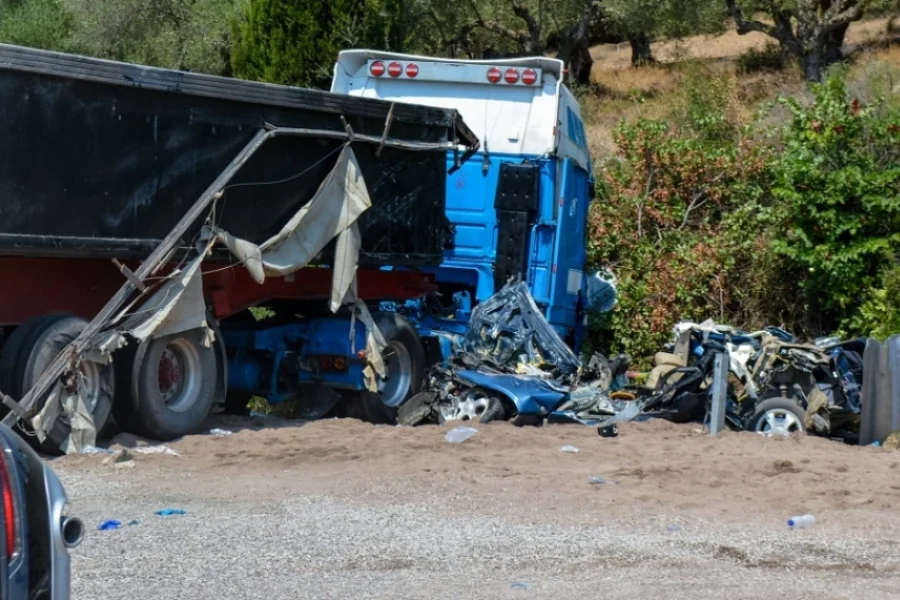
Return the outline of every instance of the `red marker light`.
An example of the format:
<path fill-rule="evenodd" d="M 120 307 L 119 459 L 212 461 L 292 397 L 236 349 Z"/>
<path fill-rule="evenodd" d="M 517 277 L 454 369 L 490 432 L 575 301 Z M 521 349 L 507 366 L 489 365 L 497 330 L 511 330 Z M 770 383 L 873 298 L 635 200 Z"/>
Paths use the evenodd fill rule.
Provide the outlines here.
<path fill-rule="evenodd" d="M 533 85 L 537 80 L 537 74 L 535 70 L 531 69 L 526 69 L 522 75 L 522 80 L 523 84 L 528 85 Z"/>
<path fill-rule="evenodd" d="M 506 70 L 504 77 L 506 83 L 510 84 L 514 84 L 518 83 L 519 79 L 519 72 L 515 69 L 511 68 Z"/>
<path fill-rule="evenodd" d="M 406 75 L 410 78 L 415 78 L 419 73 L 419 69 L 418 65 L 414 63 L 409 63 L 406 68 Z"/>
<path fill-rule="evenodd" d="M 395 78 L 400 76 L 403 71 L 402 65 L 398 62 L 392 62 L 388 67 L 388 73 L 391 77 Z"/>
<path fill-rule="evenodd" d="M 376 61 L 371 64 L 370 70 L 371 74 L 376 77 L 381 77 L 385 72 L 385 64 L 381 61 Z"/>
<path fill-rule="evenodd" d="M 495 67 L 491 67 L 487 73 L 487 78 L 490 83 L 494 84 L 498 83 L 501 79 L 502 75 L 501 70 Z"/>

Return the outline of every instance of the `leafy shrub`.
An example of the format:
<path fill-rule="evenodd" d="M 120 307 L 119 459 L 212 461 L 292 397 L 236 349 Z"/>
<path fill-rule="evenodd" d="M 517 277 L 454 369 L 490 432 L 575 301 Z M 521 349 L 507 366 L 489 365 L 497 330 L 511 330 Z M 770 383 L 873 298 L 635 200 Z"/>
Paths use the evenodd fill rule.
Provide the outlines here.
<path fill-rule="evenodd" d="M 592 343 L 606 350 L 626 351 L 639 359 L 650 355 L 665 342 L 677 320 L 714 318 L 728 321 L 736 312 L 741 282 L 734 278 L 751 268 L 759 239 L 753 229 L 761 217 L 769 166 L 768 148 L 741 134 L 740 128 L 727 116 L 727 92 L 716 85 L 705 86 L 710 95 L 702 95 L 700 85 L 685 89 L 685 124 L 681 127 L 654 120 L 621 125 L 614 134 L 619 157 L 606 163 L 601 176 L 599 200 L 592 206 L 588 252 L 593 264 L 613 267 L 619 280 L 619 305 L 615 311 L 593 323 Z"/>
<path fill-rule="evenodd" d="M 857 99 L 849 97 L 844 79 L 836 76 L 813 88 L 814 102 L 808 106 L 793 98 L 782 100 L 792 117 L 781 136 L 781 154 L 775 165 L 773 195 L 780 205 L 782 234 L 772 243 L 775 251 L 807 270 L 808 274 L 799 284 L 808 299 L 808 305 L 830 329 L 843 326 L 851 333 L 863 332 L 875 325 L 866 326 L 857 318 L 867 291 L 880 283 L 883 272 L 900 252 L 900 113 L 879 111 L 877 106 L 865 106 Z"/>

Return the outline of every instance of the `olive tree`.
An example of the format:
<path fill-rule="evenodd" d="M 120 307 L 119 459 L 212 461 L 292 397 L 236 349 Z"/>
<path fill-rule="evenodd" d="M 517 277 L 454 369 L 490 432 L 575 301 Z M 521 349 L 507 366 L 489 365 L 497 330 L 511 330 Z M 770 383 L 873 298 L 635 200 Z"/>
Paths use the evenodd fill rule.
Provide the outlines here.
<path fill-rule="evenodd" d="M 735 22 L 738 33 L 761 32 L 778 41 L 785 52 L 799 59 L 806 80 L 818 82 L 822 80 L 826 68 L 843 59 L 842 48 L 846 33 L 851 23 L 861 19 L 867 6 L 873 4 L 868 0 L 725 0 L 726 5 Z M 768 18 L 762 21 L 745 15 L 765 14 Z"/>

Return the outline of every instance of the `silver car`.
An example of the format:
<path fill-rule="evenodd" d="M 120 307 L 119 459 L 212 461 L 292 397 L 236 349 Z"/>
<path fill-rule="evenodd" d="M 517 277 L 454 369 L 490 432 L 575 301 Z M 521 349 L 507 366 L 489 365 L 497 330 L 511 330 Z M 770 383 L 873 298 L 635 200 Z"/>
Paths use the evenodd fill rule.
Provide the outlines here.
<path fill-rule="evenodd" d="M 83 535 L 83 525 L 80 520 L 63 514 L 67 501 L 67 497 L 59 478 L 25 441 L 4 425 L 0 424 L 0 600 L 67 600 L 70 596 L 71 580 L 69 551 L 81 542 Z"/>

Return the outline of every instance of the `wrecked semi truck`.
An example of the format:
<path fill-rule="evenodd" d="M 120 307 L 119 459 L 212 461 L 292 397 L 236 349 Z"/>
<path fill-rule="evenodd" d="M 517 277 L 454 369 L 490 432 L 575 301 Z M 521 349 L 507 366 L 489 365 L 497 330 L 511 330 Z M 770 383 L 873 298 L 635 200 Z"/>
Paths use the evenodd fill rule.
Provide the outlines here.
<path fill-rule="evenodd" d="M 0 385 L 6 422 L 36 437 L 43 449 L 73 451 L 91 443 L 112 417 L 124 430 L 166 441 L 197 430 L 216 403 L 240 410 L 254 394 L 275 403 L 303 396 L 311 387 L 370 392 L 394 407 L 417 390 L 424 373 L 423 349 L 416 331 L 402 315 L 377 312 L 379 302 L 403 302 L 437 289 L 431 268 L 441 263 L 444 249 L 454 241 L 445 208 L 447 170 L 463 167 L 480 143 L 455 110 L 413 105 L 139 66 L 0 44 L 0 329 Z"/>
<path fill-rule="evenodd" d="M 456 109 L 482 141 L 477 158 L 467 162 L 446 178 L 446 214 L 454 229 L 452 246 L 445 250 L 441 265 L 424 269 L 435 275 L 438 292 L 391 307 L 415 322 L 432 363 L 450 357 L 452 336 L 465 334 L 474 306 L 489 299 L 512 279 L 521 279 L 552 327 L 574 350 L 579 348 L 589 307 L 598 303 L 608 304 L 613 282 L 586 276 L 586 228 L 589 204 L 595 194 L 591 160 L 578 102 L 563 83 L 564 66 L 561 60 L 541 57 L 488 61 L 469 61 L 423 57 L 362 50 L 346 50 L 337 59 L 331 91 L 344 95 Z M 455 156 L 447 153 L 448 168 L 454 164 Z"/>

